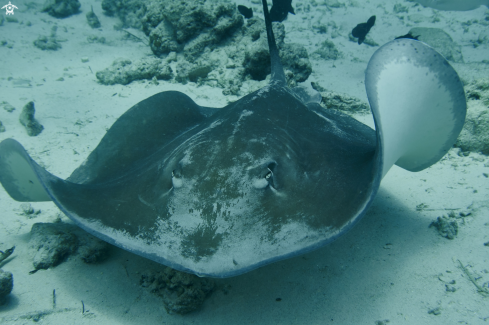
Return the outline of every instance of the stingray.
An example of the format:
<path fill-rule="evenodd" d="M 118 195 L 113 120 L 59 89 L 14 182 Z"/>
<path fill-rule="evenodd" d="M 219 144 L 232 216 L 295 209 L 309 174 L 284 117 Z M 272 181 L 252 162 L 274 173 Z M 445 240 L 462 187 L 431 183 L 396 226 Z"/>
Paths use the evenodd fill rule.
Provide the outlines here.
<path fill-rule="evenodd" d="M 0 181 L 10 196 L 17 201 L 53 201 L 74 223 L 95 236 L 121 248 L 181 271 L 212 277 L 229 277 L 241 274 L 273 262 L 308 252 L 332 242 L 358 222 L 372 203 L 383 177 L 394 164 L 410 171 L 420 171 L 440 160 L 453 145 L 465 121 L 466 103 L 462 84 L 456 72 L 443 57 L 429 46 L 412 39 L 396 39 L 379 48 L 368 63 L 365 84 L 375 124 L 375 130 L 342 113 L 320 107 L 321 95 L 307 87 L 288 88 L 273 34 L 266 1 L 262 1 L 271 61 L 271 77 L 268 85 L 222 108 L 202 107 L 182 92 L 170 91 L 158 93 L 136 104 L 117 120 L 84 162 L 65 180 L 52 175 L 34 161 L 17 141 L 9 138 L 0 143 Z"/>

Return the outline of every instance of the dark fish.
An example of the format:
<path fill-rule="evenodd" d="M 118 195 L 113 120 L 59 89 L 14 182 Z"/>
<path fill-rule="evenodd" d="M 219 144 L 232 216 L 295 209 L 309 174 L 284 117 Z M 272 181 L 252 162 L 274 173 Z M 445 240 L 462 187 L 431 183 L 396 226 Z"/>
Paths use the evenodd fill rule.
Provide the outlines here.
<path fill-rule="evenodd" d="M 367 23 L 361 23 L 356 26 L 352 31 L 352 33 L 353 37 L 358 38 L 358 44 L 362 44 L 364 41 L 366 36 L 370 30 L 374 25 L 375 24 L 376 16 L 373 16 L 368 19 Z"/>
<path fill-rule="evenodd" d="M 286 19 L 289 12 L 295 15 L 294 9 L 293 8 L 291 4 L 292 0 L 273 0 L 273 4 L 269 14 L 270 14 L 271 21 L 281 22 L 285 20 Z"/>
<path fill-rule="evenodd" d="M 238 5 L 238 11 L 247 19 L 252 18 L 253 16 L 253 11 L 252 9 L 242 5 Z"/>
<path fill-rule="evenodd" d="M 416 36 L 413 36 L 410 32 L 405 35 L 394 38 L 397 39 L 403 39 L 401 38 L 411 39 L 418 40 L 419 36 L 420 35 Z"/>

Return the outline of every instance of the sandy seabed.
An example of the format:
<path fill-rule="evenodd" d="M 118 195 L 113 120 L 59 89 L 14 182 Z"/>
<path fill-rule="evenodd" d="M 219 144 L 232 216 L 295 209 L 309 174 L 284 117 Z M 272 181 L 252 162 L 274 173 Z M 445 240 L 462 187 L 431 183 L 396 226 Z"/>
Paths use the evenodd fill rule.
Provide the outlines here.
<path fill-rule="evenodd" d="M 6 304 L 0 307 L 0 323 L 5 324 L 30 324 L 38 313 L 45 313 L 38 323 L 53 324 L 392 324 L 486 324 L 489 320 L 489 297 L 485 297 L 471 280 L 488 291 L 489 271 L 489 231 L 489 158 L 477 153 L 459 157 L 457 149 L 452 149 L 440 162 L 421 172 L 413 173 L 394 167 L 383 180 L 380 190 L 368 213 L 352 230 L 330 245 L 308 254 L 272 264 L 240 276 L 216 280 L 216 289 L 200 310 L 184 316 L 167 314 L 160 299 L 139 285 L 140 274 L 147 269 L 159 269 L 161 265 L 114 247 L 111 256 L 105 263 L 89 265 L 73 257 L 56 267 L 31 274 L 32 258 L 29 253 L 29 231 L 35 222 L 54 222 L 60 211 L 51 203 L 33 203 L 33 207 L 43 212 L 31 219 L 21 214 L 20 203 L 13 200 L 0 188 L 0 250 L 16 246 L 15 253 L 0 266 L 14 275 L 14 288 Z M 118 19 L 102 15 L 99 0 L 92 3 L 103 27 L 94 32 L 85 21 L 92 1 L 83 0 L 80 14 L 64 19 L 56 19 L 27 5 L 29 1 L 17 0 L 15 15 L 19 22 L 5 22 L 0 28 L 0 40 L 6 40 L 12 47 L 0 46 L 0 101 L 7 101 L 17 109 L 11 113 L 0 109 L 0 119 L 8 130 L 0 135 L 0 139 L 13 138 L 22 143 L 33 158 L 55 175 L 66 178 L 91 152 L 114 121 L 130 107 L 153 94 L 167 90 L 176 90 L 186 93 L 200 105 L 220 107 L 238 98 L 222 96 L 222 89 L 188 84 L 136 82 L 126 85 L 103 86 L 97 82 L 94 72 L 104 69 L 120 56 L 136 59 L 151 55 L 149 46 L 125 39 L 123 33 L 112 28 Z M 311 54 L 329 34 L 318 34 L 311 26 L 319 18 L 323 24 L 333 20 L 340 28 L 341 36 L 333 40 L 344 57 L 334 61 L 311 59 L 313 72 L 308 81 L 315 81 L 325 88 L 367 100 L 364 85 L 364 73 L 369 59 L 378 47 L 356 44 L 347 38 L 351 28 L 375 14 L 378 20 L 369 35 L 380 45 L 416 26 L 442 28 L 461 46 L 465 63 L 452 64 L 463 80 L 475 80 L 489 75 L 489 65 L 480 62 L 489 58 L 488 43 L 475 48 L 473 43 L 485 26 L 474 24 L 467 26 L 466 21 L 485 19 L 487 7 L 465 12 L 438 12 L 439 22 L 414 23 L 393 13 L 393 4 L 400 3 L 411 8 L 409 13 L 432 17 L 435 11 L 404 1 L 369 0 L 343 6 L 322 12 L 311 12 L 311 17 L 291 16 L 285 21 L 286 41 L 303 44 Z M 430 223 L 451 211 L 471 214 L 461 219 L 457 238 L 449 240 L 440 236 Z M 35 102 L 37 118 L 45 129 L 38 137 L 29 137 L 17 119 L 22 107 L 31 100 Z M 58 25 L 58 36 L 66 40 L 59 51 L 42 51 L 32 45 L 39 35 L 49 35 L 54 22 Z M 90 44 L 85 39 L 91 34 L 107 37 L 107 44 Z M 56 309 L 53 310 L 53 290 L 56 290 Z M 247 0 L 237 4 L 252 5 Z"/>

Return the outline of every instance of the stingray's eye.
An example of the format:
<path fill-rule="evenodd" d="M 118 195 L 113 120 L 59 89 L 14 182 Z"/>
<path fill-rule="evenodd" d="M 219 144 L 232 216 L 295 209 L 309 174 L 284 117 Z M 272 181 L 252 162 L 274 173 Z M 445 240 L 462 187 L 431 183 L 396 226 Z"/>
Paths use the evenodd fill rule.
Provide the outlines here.
<path fill-rule="evenodd" d="M 269 171 L 268 172 L 265 176 L 266 181 L 267 181 L 269 186 L 274 187 L 273 176 L 273 171 L 268 168 Z"/>
<path fill-rule="evenodd" d="M 181 178 L 181 173 L 177 170 L 173 170 L 172 173 L 172 182 L 173 188 L 178 188 L 182 186 L 183 185 L 183 181 Z"/>
<path fill-rule="evenodd" d="M 273 176 L 274 176 L 274 172 L 276 165 L 276 164 L 274 161 L 267 166 L 268 172 L 265 176 L 265 178 L 270 186 L 274 187 L 275 186 Z"/>
<path fill-rule="evenodd" d="M 269 171 L 273 173 L 274 172 L 277 165 L 275 162 L 272 162 L 268 164 L 267 168 Z"/>
<path fill-rule="evenodd" d="M 275 162 L 271 162 L 266 166 L 259 166 L 260 170 L 257 171 L 258 174 L 255 177 L 252 184 L 254 188 L 259 189 L 274 188 L 275 184 L 274 183 L 274 173 L 276 165 L 276 163 Z"/>

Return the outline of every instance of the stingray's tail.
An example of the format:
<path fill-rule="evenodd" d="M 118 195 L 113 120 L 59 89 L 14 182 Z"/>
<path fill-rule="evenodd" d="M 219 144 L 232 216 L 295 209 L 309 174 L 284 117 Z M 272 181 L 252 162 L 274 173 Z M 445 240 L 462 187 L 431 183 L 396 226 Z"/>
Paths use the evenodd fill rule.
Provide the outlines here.
<path fill-rule="evenodd" d="M 368 65 L 365 83 L 368 97 L 375 121 L 378 143 L 378 150 L 382 150 L 383 176 L 395 164 L 409 171 L 420 171 L 432 165 L 442 158 L 454 144 L 464 124 L 466 112 L 466 101 L 463 86 L 456 72 L 444 58 L 432 48 L 419 41 L 407 39 L 399 39 L 387 43 L 375 52 Z"/>
<path fill-rule="evenodd" d="M 45 188 L 45 182 L 48 180 L 43 178 L 55 179 L 55 177 L 49 173 L 32 160 L 20 143 L 12 139 L 6 139 L 0 143 L 0 182 L 11 197 L 15 200 L 25 202 L 48 201 L 52 200 Z"/>
<path fill-rule="evenodd" d="M 279 52 L 275 40 L 272 27 L 272 23 L 270 17 L 266 0 L 262 0 L 265 21 L 267 34 L 270 55 L 271 65 L 271 82 L 275 82 L 282 83 L 284 86 L 286 83 L 285 75 L 279 54 Z"/>

